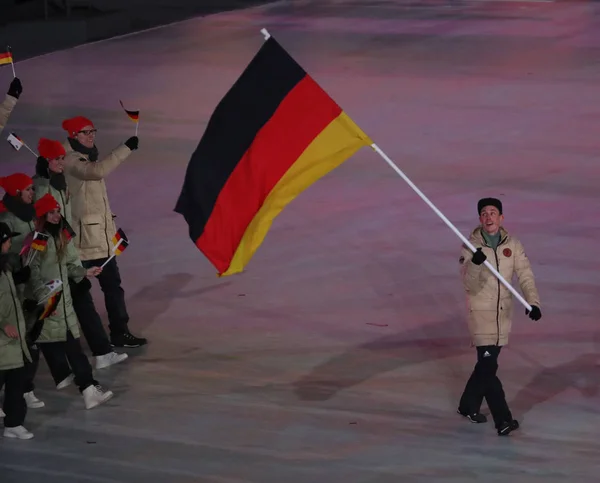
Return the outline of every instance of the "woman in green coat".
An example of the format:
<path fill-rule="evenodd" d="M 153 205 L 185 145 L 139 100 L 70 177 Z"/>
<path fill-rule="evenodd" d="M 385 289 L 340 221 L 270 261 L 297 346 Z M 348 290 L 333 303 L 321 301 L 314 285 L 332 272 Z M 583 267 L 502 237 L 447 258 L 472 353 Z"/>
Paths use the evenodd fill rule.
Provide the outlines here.
<path fill-rule="evenodd" d="M 22 304 L 31 296 L 25 284 L 29 277 L 29 267 L 23 267 L 19 254 L 23 246 L 25 238 L 34 228 L 35 216 L 35 210 L 33 206 L 34 191 L 33 187 L 34 183 L 32 178 L 23 173 L 14 173 L 9 176 L 0 178 L 0 186 L 6 191 L 0 203 L 0 222 L 7 224 L 11 232 L 18 233 L 11 240 L 11 244 L 8 254 L 8 261 L 11 267 L 14 282 L 17 287 L 17 292 Z M 44 402 L 40 401 L 34 393 L 34 381 L 39 363 L 39 350 L 34 346 L 30 346 L 29 350 L 32 358 L 32 363 L 26 365 L 27 379 L 24 395 L 28 408 L 39 408 L 44 407 Z M 64 360 L 54 362 L 55 367 L 61 364 L 66 378 L 70 373 L 68 363 Z M 27 321 L 31 319 L 31 315 L 26 308 L 25 315 Z M 29 305 L 35 308 L 35 303 Z M 0 381 L 0 390 L 2 385 Z"/>
<path fill-rule="evenodd" d="M 51 195 L 47 193 L 35 203 L 37 231 L 49 235 L 45 249 L 36 253 L 31 262 L 31 287 L 36 300 L 41 300 L 48 295 L 47 283 L 58 278 L 62 283 L 62 297 L 54 313 L 45 319 L 41 332 L 36 340 L 48 362 L 66 356 L 75 377 L 75 382 L 83 396 L 86 409 L 91 409 L 113 397 L 112 391 L 104 391 L 94 379 L 90 363 L 81 346 L 78 320 L 73 308 L 69 282 L 69 277 L 76 283 L 89 284 L 86 278 L 98 275 L 102 271 L 97 266 L 86 270 L 80 262 L 77 251 L 72 242 L 73 232 L 68 224 L 61 215 L 59 202 Z M 55 372 L 51 366 L 51 373 Z"/>
<path fill-rule="evenodd" d="M 32 361 L 26 341 L 26 331 L 25 320 L 15 285 L 13 279 L 7 255 L 11 246 L 11 238 L 20 235 L 13 231 L 4 223 L 0 223 L 0 242 L 1 246 L 0 263 L 0 377 L 5 381 L 5 394 L 3 407 L 4 419 L 4 437 L 16 439 L 30 439 L 34 436 L 23 425 L 27 411 L 24 395 L 27 377 L 25 369 L 25 361 Z"/>

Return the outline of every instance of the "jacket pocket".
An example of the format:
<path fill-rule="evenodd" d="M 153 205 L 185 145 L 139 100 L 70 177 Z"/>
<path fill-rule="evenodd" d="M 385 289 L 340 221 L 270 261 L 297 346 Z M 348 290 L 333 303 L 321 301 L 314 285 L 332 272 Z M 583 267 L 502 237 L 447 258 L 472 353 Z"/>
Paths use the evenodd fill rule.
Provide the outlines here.
<path fill-rule="evenodd" d="M 105 226 L 105 221 L 103 216 L 98 214 L 94 214 L 92 215 L 86 215 L 82 217 L 80 224 L 80 242 L 79 244 L 81 249 L 100 248 L 106 243 Z"/>

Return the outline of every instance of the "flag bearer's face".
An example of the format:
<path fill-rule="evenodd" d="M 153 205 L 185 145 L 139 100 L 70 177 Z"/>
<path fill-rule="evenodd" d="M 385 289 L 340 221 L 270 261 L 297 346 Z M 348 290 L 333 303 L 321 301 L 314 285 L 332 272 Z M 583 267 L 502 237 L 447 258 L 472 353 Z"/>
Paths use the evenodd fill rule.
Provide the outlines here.
<path fill-rule="evenodd" d="M 64 170 L 64 155 L 59 157 L 51 160 L 50 159 L 48 163 L 50 171 L 51 171 L 58 174 L 63 172 Z"/>
<path fill-rule="evenodd" d="M 49 223 L 53 224 L 57 224 L 60 222 L 61 216 L 60 209 L 55 209 L 51 211 L 46 215 L 46 219 Z"/>
<path fill-rule="evenodd" d="M 34 190 L 33 189 L 33 185 L 30 185 L 22 191 L 21 192 L 21 198 L 23 202 L 27 204 L 31 204 L 33 201 Z"/>
<path fill-rule="evenodd" d="M 11 240 L 9 237 L 1 246 L 1 253 L 5 254 L 6 252 L 7 254 L 10 249 L 11 245 Z"/>
<path fill-rule="evenodd" d="M 96 129 L 93 126 L 89 125 L 81 129 L 76 135 L 76 139 L 84 146 L 90 148 L 94 146 L 96 133 Z"/>
<path fill-rule="evenodd" d="M 480 213 L 480 222 L 482 227 L 488 234 L 492 235 L 496 234 L 499 230 L 504 218 L 499 212 L 497 208 L 492 206 L 487 206 L 482 209 Z"/>

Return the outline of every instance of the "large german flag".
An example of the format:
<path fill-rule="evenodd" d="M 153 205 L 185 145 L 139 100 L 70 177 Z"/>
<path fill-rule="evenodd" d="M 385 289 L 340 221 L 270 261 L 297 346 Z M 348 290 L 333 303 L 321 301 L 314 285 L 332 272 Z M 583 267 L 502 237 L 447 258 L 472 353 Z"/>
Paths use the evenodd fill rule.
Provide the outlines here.
<path fill-rule="evenodd" d="M 217 269 L 220 276 L 241 272 L 264 239 L 274 218 L 302 191 L 346 160 L 362 147 L 373 142 L 271 36 L 264 44 L 237 81 L 217 106 L 189 163 L 181 193 L 175 211 L 186 218 L 191 239 Z"/>

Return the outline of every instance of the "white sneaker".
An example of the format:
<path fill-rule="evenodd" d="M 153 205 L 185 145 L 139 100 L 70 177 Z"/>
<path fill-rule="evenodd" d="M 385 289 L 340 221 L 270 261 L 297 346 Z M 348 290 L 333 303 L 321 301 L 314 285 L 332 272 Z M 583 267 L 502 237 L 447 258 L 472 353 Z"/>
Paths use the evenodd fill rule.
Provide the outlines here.
<path fill-rule="evenodd" d="M 113 352 L 103 355 L 96 357 L 96 369 L 103 369 L 115 364 L 122 362 L 128 358 L 128 354 L 124 353 L 119 354 L 113 351 Z"/>
<path fill-rule="evenodd" d="M 0 410 L 0 418 L 4 418 L 6 416 L 3 410 L 2 409 L 1 407 Z"/>
<path fill-rule="evenodd" d="M 11 428 L 4 428 L 4 437 L 7 438 L 26 440 L 31 439 L 35 436 L 30 432 L 22 426 L 18 426 Z"/>
<path fill-rule="evenodd" d="M 37 398 L 33 392 L 32 390 L 31 392 L 25 393 L 24 396 L 25 401 L 28 408 L 37 409 L 37 408 L 41 408 L 45 406 L 45 403 Z"/>
<path fill-rule="evenodd" d="M 72 374 L 71 374 L 69 376 L 62 381 L 56 386 L 57 390 L 60 390 L 65 388 L 69 386 L 73 383 L 74 379 L 74 375 Z"/>
<path fill-rule="evenodd" d="M 112 398 L 114 394 L 109 390 L 106 391 L 101 388 L 101 386 L 90 386 L 84 390 L 82 394 L 83 396 L 86 409 L 91 409 L 107 401 Z"/>

